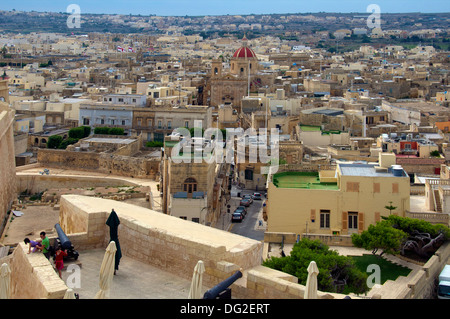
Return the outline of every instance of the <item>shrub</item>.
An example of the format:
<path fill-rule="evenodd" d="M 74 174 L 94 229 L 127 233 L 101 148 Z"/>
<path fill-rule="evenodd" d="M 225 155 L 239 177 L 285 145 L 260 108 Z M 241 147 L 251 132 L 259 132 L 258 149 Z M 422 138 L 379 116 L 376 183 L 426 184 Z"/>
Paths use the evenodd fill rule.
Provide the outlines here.
<path fill-rule="evenodd" d="M 70 145 L 74 144 L 78 142 L 78 139 L 68 137 L 70 138 L 67 139 L 62 141 L 58 148 L 61 149 L 66 149 L 68 145 Z"/>
<path fill-rule="evenodd" d="M 150 141 L 146 143 L 146 147 L 163 147 L 163 142 L 157 141 Z"/>
<path fill-rule="evenodd" d="M 84 131 L 83 127 L 74 127 L 76 128 L 71 128 L 69 131 L 69 137 L 72 138 L 80 139 L 84 137 Z"/>
<path fill-rule="evenodd" d="M 124 135 L 124 129 L 122 128 L 110 128 L 108 134 L 113 135 Z"/>
<path fill-rule="evenodd" d="M 96 127 L 94 130 L 94 134 L 100 134 L 105 135 L 109 134 L 109 128 L 107 127 Z"/>
<path fill-rule="evenodd" d="M 50 136 L 47 142 L 47 148 L 51 149 L 55 149 L 59 148 L 60 145 L 63 139 L 62 137 L 58 135 L 53 135 L 55 136 Z"/>
<path fill-rule="evenodd" d="M 308 274 L 307 269 L 311 261 L 315 261 L 319 269 L 318 280 L 318 288 L 322 291 L 334 292 L 336 289 L 333 283 L 334 280 L 341 280 L 346 277 L 347 283 L 343 293 L 355 292 L 353 293 L 365 293 L 368 289 L 366 284 L 367 274 L 359 270 L 355 265 L 353 258 L 339 255 L 336 251 L 331 250 L 325 245 L 317 240 L 310 240 L 305 238 L 294 245 L 290 255 L 285 257 L 272 257 L 263 262 L 264 266 L 285 272 L 297 277 L 299 284 L 306 285 Z"/>

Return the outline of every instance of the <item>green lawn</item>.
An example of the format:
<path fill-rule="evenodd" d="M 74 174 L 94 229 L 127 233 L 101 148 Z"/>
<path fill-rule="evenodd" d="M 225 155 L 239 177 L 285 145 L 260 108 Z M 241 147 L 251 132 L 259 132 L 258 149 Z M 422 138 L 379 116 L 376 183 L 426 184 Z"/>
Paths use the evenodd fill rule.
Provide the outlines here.
<path fill-rule="evenodd" d="M 361 256 L 351 256 L 355 261 L 356 267 L 360 269 L 361 271 L 366 272 L 367 270 L 367 266 L 371 264 L 377 264 L 380 268 L 380 272 L 381 280 L 380 284 L 384 284 L 388 280 L 396 280 L 400 276 L 407 276 L 411 271 L 411 269 L 391 263 L 383 258 L 380 258 L 374 255 L 365 255 Z"/>
<path fill-rule="evenodd" d="M 321 183 L 318 172 L 281 172 L 283 173 L 278 173 L 273 176 L 273 182 L 276 187 L 283 188 L 293 188 L 314 189 L 318 189 L 339 190 L 337 183 Z"/>

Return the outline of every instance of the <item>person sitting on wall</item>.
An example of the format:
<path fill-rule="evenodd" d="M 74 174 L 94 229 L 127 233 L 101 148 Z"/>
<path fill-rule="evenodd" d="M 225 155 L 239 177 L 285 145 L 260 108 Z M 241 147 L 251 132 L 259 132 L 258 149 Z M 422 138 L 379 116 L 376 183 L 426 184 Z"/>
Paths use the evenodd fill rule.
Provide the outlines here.
<path fill-rule="evenodd" d="M 33 253 L 40 249 L 39 247 L 42 247 L 42 245 L 39 241 L 35 241 L 28 239 L 30 238 L 25 238 L 24 241 L 24 243 L 28 245 L 29 247 L 28 255 L 29 254 L 31 253 L 31 249 L 33 248 Z"/>

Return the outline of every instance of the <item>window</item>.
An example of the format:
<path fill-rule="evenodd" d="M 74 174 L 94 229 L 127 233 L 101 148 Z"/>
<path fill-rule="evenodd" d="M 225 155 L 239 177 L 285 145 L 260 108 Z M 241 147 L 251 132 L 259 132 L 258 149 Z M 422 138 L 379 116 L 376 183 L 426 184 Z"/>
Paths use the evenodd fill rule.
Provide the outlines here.
<path fill-rule="evenodd" d="M 158 122 L 158 128 L 161 129 L 162 127 L 162 122 L 160 119 Z"/>
<path fill-rule="evenodd" d="M 330 227 L 330 211 L 328 210 L 320 210 L 320 228 L 323 229 L 329 229 Z"/>
<path fill-rule="evenodd" d="M 105 124 L 105 120 L 103 119 L 101 119 L 100 122 L 100 124 Z"/>
<path fill-rule="evenodd" d="M 348 229 L 353 231 L 358 230 L 358 213 L 356 212 L 348 212 Z"/>
<path fill-rule="evenodd" d="M 405 144 L 404 147 L 405 150 L 411 150 L 411 144 Z"/>
<path fill-rule="evenodd" d="M 199 223 L 199 218 L 197 218 L 193 217 L 192 220 L 194 222 Z"/>
<path fill-rule="evenodd" d="M 248 180 L 253 180 L 253 169 L 246 169 L 245 172 L 245 179 Z"/>
<path fill-rule="evenodd" d="M 397 193 L 395 194 L 399 193 L 399 184 L 397 183 L 393 183 L 392 186 L 392 193 Z"/>
<path fill-rule="evenodd" d="M 183 184 L 183 191 L 187 192 L 190 194 L 197 191 L 197 184 L 196 180 L 192 178 L 189 178 L 185 180 Z"/>
<path fill-rule="evenodd" d="M 126 121 L 124 120 L 122 120 L 122 125 L 126 125 Z"/>
<path fill-rule="evenodd" d="M 380 183 L 374 183 L 373 186 L 373 192 L 376 193 L 380 193 Z"/>
<path fill-rule="evenodd" d="M 171 129 L 171 121 L 168 121 L 167 124 L 167 128 L 170 129 Z"/>
<path fill-rule="evenodd" d="M 159 92 L 154 92 L 153 94 L 153 98 L 159 98 Z"/>
<path fill-rule="evenodd" d="M 147 121 L 148 127 L 152 127 L 152 120 L 148 119 Z"/>
<path fill-rule="evenodd" d="M 90 123 L 90 122 L 89 118 L 84 118 L 83 121 L 83 125 L 89 125 Z"/>
<path fill-rule="evenodd" d="M 185 121 L 185 127 L 188 128 L 189 128 L 189 121 Z"/>
<path fill-rule="evenodd" d="M 347 191 L 350 192 L 359 192 L 359 182 L 347 182 Z"/>
<path fill-rule="evenodd" d="M 123 98 L 119 98 L 118 100 L 119 102 L 123 102 L 124 101 Z"/>

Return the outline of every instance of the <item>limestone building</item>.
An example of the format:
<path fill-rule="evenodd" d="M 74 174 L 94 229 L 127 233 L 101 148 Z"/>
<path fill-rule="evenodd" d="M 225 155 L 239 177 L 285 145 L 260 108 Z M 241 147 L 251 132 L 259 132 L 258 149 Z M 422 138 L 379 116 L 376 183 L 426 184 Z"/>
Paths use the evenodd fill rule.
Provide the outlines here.
<path fill-rule="evenodd" d="M 11 207 L 12 202 L 16 199 L 16 183 L 15 162 L 14 139 L 14 110 L 10 109 L 6 103 L 2 102 L 0 104 L 0 157 L 1 155 L 0 167 L 0 233 L 2 233 L 5 224 L 8 211 Z"/>
<path fill-rule="evenodd" d="M 248 95 L 254 85 L 255 77 L 258 71 L 258 60 L 255 52 L 248 46 L 246 37 L 243 40 L 243 46 L 237 50 L 235 52 L 230 60 L 230 69 L 226 73 L 223 67 L 222 60 L 214 60 L 212 63 L 210 79 L 211 96 L 210 105 L 215 106 L 231 104 L 236 107 L 240 106 L 241 101 L 244 96 Z"/>
<path fill-rule="evenodd" d="M 349 235 L 367 230 L 368 226 L 381 220 L 381 216 L 387 216 L 392 213 L 384 207 L 390 204 L 397 208 L 391 212 L 403 217 L 410 206 L 410 179 L 408 175 L 402 168 L 395 165 L 395 156 L 391 154 L 380 154 L 379 164 L 354 164 L 342 163 L 334 167 L 322 167 L 317 171 L 284 171 L 280 170 L 270 178 L 268 185 L 268 232 L 290 232 L 302 236 L 315 236 L 324 240 L 338 240 L 342 244 L 352 244 Z"/>

